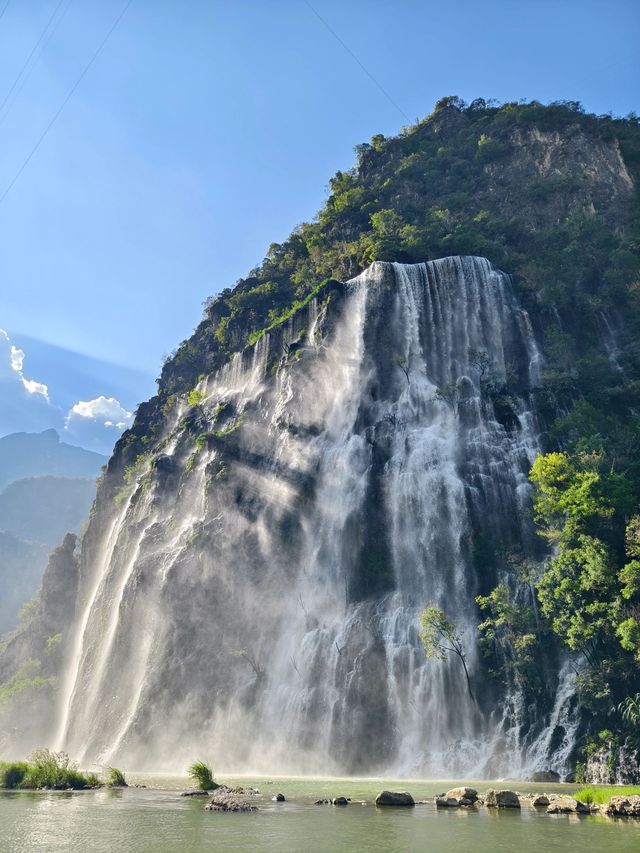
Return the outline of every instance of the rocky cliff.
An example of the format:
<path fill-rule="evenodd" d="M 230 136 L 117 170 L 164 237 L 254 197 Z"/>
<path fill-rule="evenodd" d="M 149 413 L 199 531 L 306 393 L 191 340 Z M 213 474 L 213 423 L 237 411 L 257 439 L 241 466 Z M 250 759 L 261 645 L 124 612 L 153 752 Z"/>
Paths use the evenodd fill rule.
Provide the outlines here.
<path fill-rule="evenodd" d="M 533 699 L 513 679 L 496 680 L 477 645 L 477 597 L 509 575 L 509 550 L 535 563 L 544 557 L 528 511 L 528 470 L 537 452 L 555 445 L 557 419 L 596 388 L 598 404 L 622 423 L 629 419 L 637 366 L 632 344 L 638 309 L 633 283 L 638 124 L 585 116 L 573 106 L 507 105 L 500 108 L 445 99 L 430 118 L 395 139 L 376 138 L 359 148 L 356 168 L 333 179 L 331 195 L 317 221 L 300 227 L 285 244 L 274 244 L 260 267 L 208 305 L 202 324 L 163 367 L 157 397 L 139 407 L 134 426 L 120 439 L 102 482 L 78 558 L 78 596 L 63 618 L 67 631 L 58 671 L 55 736 L 23 717 L 23 738 L 65 747 L 80 759 L 169 767 L 206 748 L 227 768 L 293 772 L 372 772 L 514 774 L 550 768 L 566 773 L 574 759 L 580 724 L 574 664 L 551 638 L 536 663 L 544 684 Z M 426 662 L 417 634 L 417 614 L 433 602 L 455 619 L 465 641 L 475 700 L 456 661 Z M 519 597 L 533 596 L 531 585 L 511 578 Z M 5 679 L 19 662 L 6 653 Z"/>

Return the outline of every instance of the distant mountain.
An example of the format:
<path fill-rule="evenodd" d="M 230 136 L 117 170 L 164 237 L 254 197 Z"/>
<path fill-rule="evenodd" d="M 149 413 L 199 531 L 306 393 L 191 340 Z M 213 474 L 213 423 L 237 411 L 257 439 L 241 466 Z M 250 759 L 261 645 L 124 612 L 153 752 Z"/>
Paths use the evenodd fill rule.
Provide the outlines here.
<path fill-rule="evenodd" d="M 85 479 L 95 479 L 100 473 L 101 466 L 107 462 L 107 457 L 95 452 L 61 442 L 58 433 L 53 428 L 37 433 L 18 432 L 0 438 L 0 489 L 18 479 L 48 475 L 63 477 L 77 477 Z M 4 526 L 0 517 L 0 529 Z"/>
<path fill-rule="evenodd" d="M 55 429 L 37 433 L 18 432 L 0 438 L 0 635 L 15 626 L 20 608 L 34 596 L 40 584 L 49 552 L 60 543 L 68 532 L 79 533 L 88 515 L 96 490 L 95 482 L 107 457 L 91 451 L 61 442 Z"/>
<path fill-rule="evenodd" d="M 59 544 L 67 532 L 79 532 L 87 516 L 96 492 L 95 480 L 66 477 L 43 476 L 20 479 L 10 484 L 0 494 L 0 529 L 22 539 L 35 541 L 52 548 Z"/>
<path fill-rule="evenodd" d="M 10 533 L 0 530 L 0 635 L 11 628 L 15 623 L 21 607 L 32 598 L 40 583 L 47 559 L 49 547 L 41 543 L 26 541 Z"/>

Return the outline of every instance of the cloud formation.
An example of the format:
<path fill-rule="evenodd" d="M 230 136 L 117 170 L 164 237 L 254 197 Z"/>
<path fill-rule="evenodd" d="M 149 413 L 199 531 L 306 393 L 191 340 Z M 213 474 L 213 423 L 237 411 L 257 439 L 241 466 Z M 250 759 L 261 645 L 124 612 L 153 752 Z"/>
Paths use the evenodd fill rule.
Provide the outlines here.
<path fill-rule="evenodd" d="M 73 405 L 68 414 L 66 420 L 67 426 L 77 418 L 94 421 L 108 428 L 123 429 L 130 423 L 133 414 L 127 411 L 114 397 L 101 396 L 89 401 L 79 401 Z"/>
<path fill-rule="evenodd" d="M 6 364 L 5 358 L 8 353 L 8 365 L 11 371 L 15 374 L 15 378 L 19 380 L 28 394 L 39 395 L 49 400 L 48 388 L 46 384 L 25 377 L 23 373 L 23 369 L 25 354 L 23 350 L 11 344 L 9 336 L 5 330 L 0 329 L 0 343 L 4 357 L 2 360 L 4 362 L 3 368 Z M 5 371 L 0 368 L 0 376 L 6 376 Z"/>
<path fill-rule="evenodd" d="M 7 332 L 0 328 L 0 435 L 22 431 L 40 431 L 51 428 L 64 432 L 72 442 L 106 453 L 110 452 L 120 433 L 132 423 L 133 415 L 113 396 L 101 395 L 89 400 L 77 400 L 67 410 L 68 398 L 64 408 L 59 404 L 60 396 L 52 387 L 53 401 L 50 397 L 50 389 L 46 383 L 24 376 L 24 368 L 27 357 L 23 349 L 13 344 Z"/>

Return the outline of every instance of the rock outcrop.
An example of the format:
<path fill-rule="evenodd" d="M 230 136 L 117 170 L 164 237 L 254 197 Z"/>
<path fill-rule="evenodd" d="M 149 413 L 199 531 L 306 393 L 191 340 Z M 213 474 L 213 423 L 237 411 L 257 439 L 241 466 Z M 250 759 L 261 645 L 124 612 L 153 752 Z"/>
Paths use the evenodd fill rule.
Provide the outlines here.
<path fill-rule="evenodd" d="M 615 796 L 610 799 L 609 802 L 601 811 L 606 814 L 612 816 L 621 816 L 640 817 L 640 795 L 632 795 L 628 796 Z"/>

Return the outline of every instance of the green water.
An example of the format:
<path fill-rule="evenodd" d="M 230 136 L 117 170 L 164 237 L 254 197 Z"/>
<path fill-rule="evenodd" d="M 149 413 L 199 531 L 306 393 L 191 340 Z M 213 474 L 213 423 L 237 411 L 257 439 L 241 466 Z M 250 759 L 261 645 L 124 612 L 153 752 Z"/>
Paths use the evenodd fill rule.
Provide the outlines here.
<path fill-rule="evenodd" d="M 381 789 L 409 790 L 416 800 L 427 799 L 455 783 L 423 781 L 234 778 L 226 777 L 225 783 L 256 786 L 264 795 L 256 801 L 260 811 L 250 814 L 229 814 L 204 811 L 205 798 L 181 798 L 178 793 L 187 786 L 186 778 L 130 775 L 130 781 L 144 782 L 150 787 L 82 792 L 0 792 L 0 851 L 15 853 L 38 851 L 145 853 L 198 853 L 202 851 L 264 851 L 268 853 L 327 853 L 428 851 L 454 853 L 527 853 L 604 851 L 611 853 L 640 850 L 640 821 L 590 816 L 550 816 L 524 805 L 520 811 L 476 810 L 437 810 L 432 802 L 409 809 L 376 808 L 372 801 Z M 313 800 L 343 795 L 353 800 L 347 807 L 315 806 Z M 539 790 L 571 792 L 570 786 L 509 784 L 519 791 Z M 286 803 L 273 803 L 270 798 L 277 792 L 285 793 Z M 475 784 L 481 792 L 491 785 L 486 781 Z"/>

